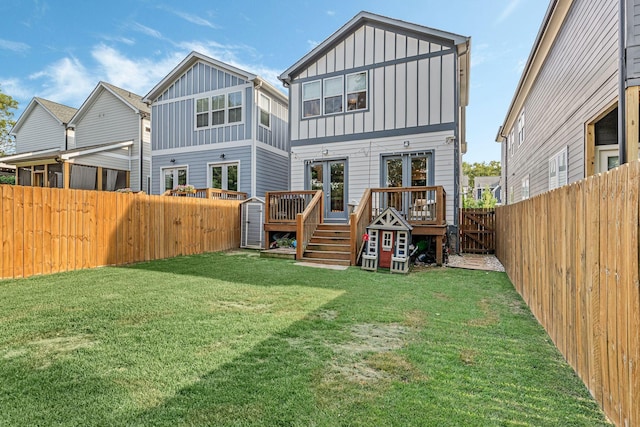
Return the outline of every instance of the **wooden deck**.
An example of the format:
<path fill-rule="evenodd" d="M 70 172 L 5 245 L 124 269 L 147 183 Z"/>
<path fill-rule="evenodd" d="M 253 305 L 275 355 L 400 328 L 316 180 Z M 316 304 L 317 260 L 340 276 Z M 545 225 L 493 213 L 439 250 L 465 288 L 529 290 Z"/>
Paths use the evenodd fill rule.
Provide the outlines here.
<path fill-rule="evenodd" d="M 412 235 L 432 236 L 436 242 L 436 259 L 439 265 L 443 262 L 442 248 L 447 234 L 446 213 L 446 194 L 442 186 L 430 186 L 428 187 L 408 187 L 367 189 L 363 195 L 357 208 L 349 217 L 351 257 L 351 265 L 356 265 L 364 243 L 362 236 L 366 233 L 366 228 L 386 207 L 395 207 L 413 227 Z M 297 247 L 297 258 L 301 259 L 305 249 L 319 224 L 323 224 L 323 191 L 293 191 L 291 192 L 268 192 L 265 199 L 267 204 L 264 228 L 266 242 L 269 242 L 270 233 L 277 232 L 296 233 Z"/>

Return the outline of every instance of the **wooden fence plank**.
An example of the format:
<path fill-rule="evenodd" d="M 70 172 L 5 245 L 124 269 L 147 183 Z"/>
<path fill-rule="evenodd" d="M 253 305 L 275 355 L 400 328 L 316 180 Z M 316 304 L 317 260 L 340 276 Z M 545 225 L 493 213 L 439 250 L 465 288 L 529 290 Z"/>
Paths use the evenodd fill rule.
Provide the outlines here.
<path fill-rule="evenodd" d="M 531 311 L 545 328 L 567 360 L 571 364 L 610 419 L 619 426 L 640 425 L 640 333 L 640 281 L 639 274 L 640 249 L 638 238 L 640 231 L 640 161 L 608 172 L 513 205 L 498 208 L 496 214 L 496 251 L 515 287 L 531 307 Z"/>
<path fill-rule="evenodd" d="M 14 210 L 13 214 L 14 224 L 14 254 L 13 277 L 23 277 L 24 267 L 24 230 L 25 226 L 24 221 L 24 187 L 16 186 L 14 189 Z"/>
<path fill-rule="evenodd" d="M 33 191 L 32 196 L 33 233 L 32 243 L 33 247 L 33 263 L 32 274 L 37 275 L 41 275 L 44 270 L 44 256 L 43 252 L 44 246 L 44 235 L 43 228 L 44 218 L 43 214 L 44 210 L 44 192 L 42 187 L 32 187 Z"/>
<path fill-rule="evenodd" d="M 34 275 L 34 242 L 35 238 L 34 227 L 34 212 L 33 195 L 34 187 L 24 187 L 23 190 L 23 232 L 24 249 L 23 256 L 22 277 L 28 277 Z"/>

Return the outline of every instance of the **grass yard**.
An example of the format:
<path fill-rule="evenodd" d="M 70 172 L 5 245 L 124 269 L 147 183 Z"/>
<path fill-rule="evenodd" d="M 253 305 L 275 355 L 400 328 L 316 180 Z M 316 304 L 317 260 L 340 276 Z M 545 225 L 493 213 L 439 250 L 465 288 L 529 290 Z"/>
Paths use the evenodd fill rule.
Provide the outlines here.
<path fill-rule="evenodd" d="M 355 268 L 339 271 L 302 267 L 285 260 L 262 259 L 247 251 L 186 257 L 140 264 L 125 268 L 104 268 L 0 283 L 0 425 L 90 425 L 335 426 L 607 426 L 604 416 L 503 274 L 440 268 L 403 275 L 365 272 Z"/>

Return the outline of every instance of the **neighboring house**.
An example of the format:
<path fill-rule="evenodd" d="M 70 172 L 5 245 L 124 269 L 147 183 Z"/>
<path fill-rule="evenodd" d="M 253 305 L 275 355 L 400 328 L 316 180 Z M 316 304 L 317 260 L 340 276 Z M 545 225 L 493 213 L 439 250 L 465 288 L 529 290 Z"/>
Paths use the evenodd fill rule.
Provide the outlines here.
<path fill-rule="evenodd" d="M 397 190 L 395 197 L 384 191 L 390 187 L 413 187 L 438 186 L 441 205 L 445 199 L 442 189 L 446 192 L 446 214 L 438 215 L 439 227 L 450 227 L 450 237 L 455 239 L 458 220 L 457 210 L 460 205 L 461 157 L 466 150 L 465 135 L 465 108 L 468 103 L 470 54 L 470 38 L 439 30 L 366 12 L 361 12 L 280 75 L 280 79 L 289 90 L 289 104 L 291 143 L 291 190 L 324 190 L 324 222 L 349 223 L 349 212 L 354 208 L 359 212 L 381 209 L 392 205 L 406 218 L 418 212 L 423 224 L 436 222 L 431 212 L 436 202 L 435 190 Z M 359 248 L 361 237 L 351 231 L 352 247 Z M 414 236 L 430 232 L 426 228 L 414 227 Z M 265 231 L 279 231 L 274 220 L 273 225 L 265 224 Z M 298 235 L 299 248 L 307 243 Z M 366 191 L 379 188 L 383 191 Z"/>
<path fill-rule="evenodd" d="M 212 188 L 246 193 L 250 196 L 264 197 L 265 192 L 288 188 L 289 163 L 288 114 L 286 96 L 262 78 L 199 53 L 192 52 L 144 97 L 144 101 L 152 106 L 152 192 L 158 195 L 179 185 L 189 184 L 199 188 Z"/>
<path fill-rule="evenodd" d="M 339 185 L 343 190 L 341 194 L 334 191 L 330 201 L 325 202 L 325 219 L 347 222 L 348 204 L 357 205 L 366 188 L 442 185 L 447 194 L 447 222 L 456 226 L 461 174 L 461 155 L 466 151 L 465 134 L 465 110 L 468 100 L 470 38 L 366 12 L 361 12 L 279 76 L 289 89 L 291 133 L 291 189 L 316 189 L 319 175 L 326 190 Z"/>
<path fill-rule="evenodd" d="M 35 96 L 30 102 L 16 122 L 10 132 L 15 138 L 15 154 L 2 158 L 3 162 L 16 167 L 16 184 L 55 187 L 63 187 L 62 174 L 63 170 L 62 164 L 55 160 L 58 154 L 68 149 L 69 142 L 73 137 L 73 130 L 67 128 L 67 125 L 77 110 L 71 107 L 57 103 Z"/>
<path fill-rule="evenodd" d="M 497 203 L 501 203 L 501 176 L 479 176 L 474 178 L 473 198 L 476 200 L 482 200 L 482 194 L 487 188 L 497 200 Z"/>
<path fill-rule="evenodd" d="M 513 203 L 617 166 L 621 155 L 629 161 L 638 158 L 640 59 L 640 0 L 552 0 L 550 4 L 508 111 L 496 138 L 502 145 L 502 169 L 505 203 Z M 624 93 L 622 108 L 623 144 L 619 145 L 618 125 L 619 95 Z M 624 45 L 626 61 L 623 74 L 619 72 L 619 46 Z M 620 4 L 625 21 L 620 32 Z"/>
<path fill-rule="evenodd" d="M 13 128 L 12 133 L 16 138 L 16 154 L 3 158 L 3 162 L 17 165 L 18 185 L 27 185 L 111 191 L 129 186 L 133 191 L 147 191 L 150 159 L 150 118 L 148 106 L 141 102 L 141 96 L 101 81 L 78 110 L 35 97 Z"/>

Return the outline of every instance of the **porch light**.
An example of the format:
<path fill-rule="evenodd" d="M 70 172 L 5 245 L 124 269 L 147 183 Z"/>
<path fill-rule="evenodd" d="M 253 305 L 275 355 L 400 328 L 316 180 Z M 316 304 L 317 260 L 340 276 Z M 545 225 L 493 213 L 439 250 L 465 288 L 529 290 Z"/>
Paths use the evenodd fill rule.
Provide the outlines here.
<path fill-rule="evenodd" d="M 410 146 L 410 142 L 409 140 L 405 140 L 403 144 L 405 148 L 408 148 Z"/>
<path fill-rule="evenodd" d="M 322 152 L 323 155 L 327 155 L 329 154 L 329 150 L 328 149 L 324 149 Z"/>

